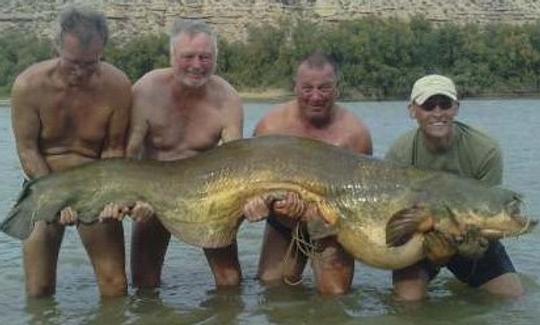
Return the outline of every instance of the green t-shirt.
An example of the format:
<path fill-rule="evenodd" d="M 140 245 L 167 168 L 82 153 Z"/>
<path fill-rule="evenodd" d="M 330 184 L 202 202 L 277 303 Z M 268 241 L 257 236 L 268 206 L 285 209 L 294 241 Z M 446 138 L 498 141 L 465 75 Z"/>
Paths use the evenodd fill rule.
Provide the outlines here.
<path fill-rule="evenodd" d="M 452 146 L 448 151 L 441 153 L 435 153 L 428 150 L 424 143 L 425 139 L 423 134 L 419 129 L 413 130 L 403 135 L 392 145 L 385 158 L 404 166 L 412 165 L 424 169 L 440 170 L 463 176 L 474 178 L 482 181 L 491 186 L 500 185 L 502 182 L 503 164 L 502 154 L 497 142 L 485 134 L 463 123 L 454 121 L 454 138 Z"/>

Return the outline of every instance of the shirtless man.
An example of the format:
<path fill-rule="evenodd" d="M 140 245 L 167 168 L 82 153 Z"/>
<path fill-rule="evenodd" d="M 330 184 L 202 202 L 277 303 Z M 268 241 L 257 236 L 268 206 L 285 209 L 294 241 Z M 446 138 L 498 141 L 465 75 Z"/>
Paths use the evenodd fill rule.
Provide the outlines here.
<path fill-rule="evenodd" d="M 322 53 L 315 52 L 300 63 L 297 72 L 294 91 L 297 99 L 277 106 L 257 124 L 254 136 L 277 134 L 297 136 L 315 139 L 359 153 L 372 155 L 372 143 L 370 134 L 366 126 L 352 113 L 335 103 L 338 94 L 337 81 L 337 68 L 334 62 Z M 269 208 L 264 202 L 264 198 L 257 198 L 249 202 L 244 209 L 244 214 L 249 219 L 254 220 L 268 216 L 264 237 L 261 256 L 259 264 L 258 277 L 266 283 L 281 281 L 299 282 L 308 257 L 302 254 L 295 257 L 287 256 L 291 240 L 291 231 L 295 225 L 287 216 L 303 209 L 297 209 L 302 203 L 299 197 L 291 193 L 283 200 L 275 202 Z M 317 258 L 311 260 L 319 291 L 324 294 L 341 294 L 349 291 L 354 271 L 354 259 L 343 250 L 334 237 L 319 240 L 317 244 L 321 251 Z"/>
<path fill-rule="evenodd" d="M 152 71 L 141 78 L 133 87 L 134 101 L 127 155 L 131 157 L 139 157 L 164 161 L 187 158 L 217 146 L 221 142 L 225 142 L 241 138 L 243 127 L 243 112 L 241 100 L 231 85 L 214 74 L 217 54 L 217 43 L 215 35 L 208 25 L 199 21 L 188 21 L 178 20 L 173 27 L 170 40 L 170 55 L 171 67 Z M 132 235 L 131 266 L 134 287 L 143 288 L 151 288 L 159 286 L 162 265 L 170 237 L 170 234 L 154 216 L 134 224 Z M 236 243 L 226 248 L 204 250 L 218 287 L 238 285 L 241 277 Z M 137 203 L 130 214 L 136 219 L 144 219 L 152 211 L 142 203 Z"/>
<path fill-rule="evenodd" d="M 104 15 L 92 11 L 70 8 L 61 14 L 56 39 L 57 58 L 35 64 L 20 74 L 14 84 L 12 92 L 12 123 L 18 152 L 22 167 L 27 177 L 31 179 L 98 159 L 123 156 L 131 103 L 131 83 L 123 73 L 109 64 L 100 61 L 109 34 Z M 66 224 L 76 223 L 76 212 L 68 207 L 61 212 L 59 224 L 49 224 L 38 222 L 29 238 L 24 243 L 23 252 L 27 294 L 31 297 L 49 296 L 55 293 L 57 259 Z M 125 273 L 123 226 L 117 222 L 104 222 L 91 225 L 78 225 L 77 229 L 83 244 L 92 262 L 102 296 L 120 296 L 126 294 L 127 283 Z"/>

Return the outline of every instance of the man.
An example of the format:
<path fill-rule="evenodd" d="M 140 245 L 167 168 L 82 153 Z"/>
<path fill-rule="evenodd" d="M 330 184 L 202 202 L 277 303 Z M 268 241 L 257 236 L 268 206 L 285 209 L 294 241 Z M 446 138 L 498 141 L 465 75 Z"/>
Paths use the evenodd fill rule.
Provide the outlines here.
<path fill-rule="evenodd" d="M 35 64 L 20 74 L 14 84 L 12 92 L 12 123 L 18 152 L 22 167 L 27 177 L 31 179 L 103 158 L 123 156 L 131 103 L 130 81 L 120 70 L 100 60 L 108 38 L 108 29 L 104 15 L 89 10 L 70 8 L 61 14 L 56 41 L 57 58 Z M 25 241 L 23 250 L 27 292 L 30 297 L 50 296 L 55 292 L 57 258 L 64 232 L 64 225 L 76 223 L 76 212 L 68 207 L 61 212 L 59 224 L 49 224 L 38 222 L 29 238 Z M 126 294 L 127 282 L 125 278 L 123 232 L 121 224 L 117 222 L 105 222 L 92 225 L 78 225 L 77 229 L 94 267 L 102 296 L 120 296 Z"/>
<path fill-rule="evenodd" d="M 491 186 L 502 184 L 503 167 L 502 154 L 497 143 L 491 138 L 470 126 L 454 120 L 458 113 L 459 107 L 455 86 L 452 80 L 440 75 L 428 75 L 416 81 L 413 87 L 408 109 L 411 117 L 417 120 L 418 128 L 403 135 L 393 144 L 387 154 L 387 158 L 400 164 L 444 171 L 477 179 Z M 502 244 L 496 241 L 490 243 L 484 256 L 477 260 L 468 259 L 461 256 L 452 257 L 445 266 L 460 280 L 471 286 L 483 289 L 493 294 L 505 297 L 520 297 L 524 292 L 514 268 Z M 393 272 L 394 289 L 397 299 L 413 301 L 425 297 L 428 283 L 438 272 L 438 267 L 426 260 L 410 267 Z"/>
<path fill-rule="evenodd" d="M 241 100 L 233 87 L 221 78 L 215 75 L 217 52 L 217 41 L 214 32 L 204 22 L 178 20 L 173 27 L 170 40 L 170 55 L 171 67 L 152 71 L 141 78 L 133 87 L 134 101 L 130 133 L 127 151 L 127 156 L 164 161 L 187 158 L 217 146 L 221 142 L 226 142 L 241 138 L 243 129 L 243 110 Z M 133 283 L 138 288 L 151 288 L 159 286 L 161 269 L 170 237 L 170 234 L 155 217 L 134 224 L 132 235 L 131 263 Z M 229 247 L 217 249 L 204 249 L 205 255 L 213 272 L 217 287 L 239 285 L 241 276 L 236 243 Z M 135 219 L 143 219 L 152 213 L 152 208 L 138 202 L 131 213 Z"/>
<path fill-rule="evenodd" d="M 371 136 L 366 126 L 353 114 L 336 103 L 338 92 L 337 84 L 338 74 L 336 65 L 330 58 L 319 52 L 315 52 L 300 63 L 297 72 L 294 90 L 296 99 L 275 107 L 258 124 L 254 132 L 255 136 L 274 134 L 290 135 L 315 139 L 359 153 L 372 154 Z M 258 277 L 263 281 L 268 283 L 280 281 L 299 282 L 307 260 L 304 254 L 289 255 L 289 249 L 297 250 L 292 246 L 292 230 L 296 225 L 287 216 L 302 214 L 304 204 L 299 197 L 291 193 L 285 199 L 275 202 L 270 208 L 266 205 L 263 198 L 256 198 L 246 205 L 244 213 L 248 219 L 258 219 L 268 215 L 258 273 Z M 311 260 L 319 291 L 324 294 L 342 294 L 349 290 L 354 272 L 354 260 L 337 242 L 335 237 L 318 240 L 317 246 L 320 250 L 317 257 Z"/>

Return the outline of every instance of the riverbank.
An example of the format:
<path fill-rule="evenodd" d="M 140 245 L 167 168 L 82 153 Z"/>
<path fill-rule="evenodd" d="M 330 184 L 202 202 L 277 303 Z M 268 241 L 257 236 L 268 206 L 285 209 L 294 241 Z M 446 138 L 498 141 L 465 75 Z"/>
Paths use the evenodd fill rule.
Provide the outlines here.
<path fill-rule="evenodd" d="M 294 96 L 293 92 L 282 89 L 266 89 L 264 90 L 254 90 L 240 91 L 238 92 L 240 96 L 244 102 L 283 102 L 292 99 Z M 10 106 L 10 97 L 6 95 L 0 95 L 0 106 Z"/>
<path fill-rule="evenodd" d="M 288 101 L 294 98 L 294 93 L 288 89 L 274 89 L 252 90 L 239 91 L 238 93 L 244 102 L 264 102 L 275 103 Z M 479 99 L 540 99 L 540 92 L 509 92 L 507 93 L 489 93 L 473 96 L 467 96 L 463 98 L 470 100 Z M 367 98 L 364 96 L 358 96 L 348 96 L 340 97 L 339 100 L 343 102 L 381 101 L 396 101 L 407 100 L 407 97 Z M 0 106 L 10 106 L 10 97 L 0 97 Z"/>
<path fill-rule="evenodd" d="M 274 88 L 276 89 L 251 90 L 241 91 L 238 92 L 244 102 L 283 102 L 294 98 L 294 93 L 290 90 Z M 470 100 L 479 99 L 540 99 L 540 92 L 528 91 L 510 91 L 508 92 L 488 92 L 480 94 L 470 95 L 463 96 L 461 99 L 466 99 Z M 378 101 L 395 101 L 408 100 L 408 94 L 400 97 L 395 96 L 376 98 L 363 96 L 362 94 L 355 92 L 348 92 L 348 93 L 340 97 L 338 101 L 347 102 Z"/>
<path fill-rule="evenodd" d="M 241 90 L 238 92 L 240 96 L 244 102 L 281 102 L 289 100 L 294 97 L 294 93 L 288 90 L 275 88 L 270 89 L 254 90 Z"/>

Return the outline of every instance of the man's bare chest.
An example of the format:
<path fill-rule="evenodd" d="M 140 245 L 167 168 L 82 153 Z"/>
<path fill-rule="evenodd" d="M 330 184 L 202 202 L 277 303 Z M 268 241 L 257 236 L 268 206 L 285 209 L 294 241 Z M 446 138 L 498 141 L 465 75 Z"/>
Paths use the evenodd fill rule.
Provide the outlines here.
<path fill-rule="evenodd" d="M 38 106 L 39 117 L 41 124 L 42 132 L 42 137 L 47 138 L 70 137 L 79 137 L 91 140 L 95 138 L 102 138 L 106 131 L 111 116 L 113 111 L 113 105 L 106 100 L 98 97 L 84 94 L 74 94 L 70 96 L 64 95 L 57 95 L 46 98 Z"/>
<path fill-rule="evenodd" d="M 296 123 L 291 123 L 289 124 L 284 124 L 272 133 L 308 138 L 341 147 L 346 148 L 350 147 L 348 135 L 337 127 L 333 126 L 326 128 L 321 129 L 317 128 L 307 128 L 300 124 Z"/>
<path fill-rule="evenodd" d="M 189 146 L 201 147 L 213 145 L 219 140 L 221 132 L 223 128 L 223 118 L 218 110 L 209 108 L 196 108 L 192 109 L 169 109 L 156 112 L 148 117 L 148 125 L 149 129 L 148 136 L 154 147 L 170 147 Z"/>

